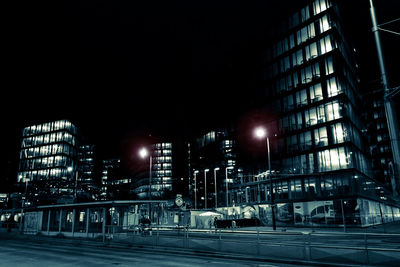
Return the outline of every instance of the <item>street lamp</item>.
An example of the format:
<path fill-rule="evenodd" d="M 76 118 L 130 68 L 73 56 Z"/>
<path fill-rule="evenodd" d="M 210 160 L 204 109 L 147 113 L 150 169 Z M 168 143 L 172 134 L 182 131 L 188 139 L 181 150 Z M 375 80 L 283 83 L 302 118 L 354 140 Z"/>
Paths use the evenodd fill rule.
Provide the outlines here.
<path fill-rule="evenodd" d="M 199 173 L 198 169 L 197 171 L 196 169 L 194 172 L 194 177 L 195 187 L 194 192 L 195 190 L 195 209 L 197 209 L 197 173 Z"/>
<path fill-rule="evenodd" d="M 209 170 L 210 169 L 205 169 L 204 172 L 204 182 L 205 198 L 205 209 L 207 209 L 207 182 L 206 175 Z"/>
<path fill-rule="evenodd" d="M 218 167 L 214 168 L 214 181 L 215 197 L 215 208 L 217 208 L 217 182 L 216 175 L 216 171 L 221 170 L 219 169 L 221 168 Z"/>
<path fill-rule="evenodd" d="M 152 175 L 152 158 L 151 154 L 146 148 L 142 148 L 139 152 L 140 157 L 144 159 L 149 155 L 149 199 L 150 201 L 152 197 L 151 197 Z M 151 204 L 149 201 L 149 217 L 151 223 Z"/>
<path fill-rule="evenodd" d="M 230 167 L 226 167 L 225 169 L 225 173 L 226 189 L 226 207 L 228 207 L 228 169 L 232 169 L 235 167 L 231 166 L 228 166 Z"/>
<path fill-rule="evenodd" d="M 266 138 L 267 149 L 268 157 L 268 171 L 270 178 L 270 190 L 271 206 L 272 218 L 273 230 L 276 230 L 275 210 L 274 200 L 273 185 L 271 171 L 270 152 L 269 137 L 268 137 L 266 129 L 262 127 L 257 127 L 254 131 L 255 136 L 259 139 L 263 139 Z"/>
<path fill-rule="evenodd" d="M 75 175 L 74 191 L 74 202 L 77 202 L 77 198 L 78 182 L 78 170 L 76 170 Z M 67 169 L 68 172 L 71 173 L 73 172 L 73 167 L 71 166 L 70 165 Z M 73 175 L 72 173 L 71 176 Z"/>
<path fill-rule="evenodd" d="M 152 172 L 152 157 L 149 152 L 146 148 L 142 148 L 139 152 L 140 157 L 144 159 L 149 155 L 149 200 L 151 200 L 151 194 Z"/>

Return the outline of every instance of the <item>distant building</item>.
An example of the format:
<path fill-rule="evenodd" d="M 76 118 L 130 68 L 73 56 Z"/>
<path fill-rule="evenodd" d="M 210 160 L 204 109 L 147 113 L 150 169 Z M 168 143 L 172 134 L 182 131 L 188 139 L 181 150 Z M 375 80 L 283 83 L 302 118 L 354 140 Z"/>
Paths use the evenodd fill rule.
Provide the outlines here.
<path fill-rule="evenodd" d="M 218 130 L 210 130 L 203 135 L 195 139 L 190 146 L 190 165 L 192 169 L 192 176 L 190 177 L 192 208 L 211 208 L 226 205 L 226 200 L 225 196 L 226 190 L 226 184 L 233 184 L 231 173 L 236 171 L 236 143 L 234 139 L 233 132 L 226 129 L 220 129 Z"/>
<path fill-rule="evenodd" d="M 32 199 L 33 203 L 54 202 L 61 201 L 62 198 L 69 197 L 72 199 L 75 188 L 75 182 L 79 164 L 78 155 L 79 147 L 77 137 L 78 132 L 76 127 L 70 121 L 64 120 L 60 120 L 46 123 L 28 126 L 23 129 L 20 156 L 19 168 L 17 176 L 17 182 L 26 186 L 27 199 Z"/>
<path fill-rule="evenodd" d="M 369 153 L 373 160 L 372 165 L 373 176 L 378 181 L 385 185 L 385 187 L 395 192 L 397 190 L 392 186 L 397 184 L 395 181 L 391 181 L 391 163 L 393 159 L 386 117 L 383 96 L 383 91 L 375 90 L 370 90 L 371 92 L 366 93 L 363 98 L 365 103 L 365 115 L 367 124 L 365 129 L 369 140 Z"/>
<path fill-rule="evenodd" d="M 135 181 L 134 186 L 134 191 L 139 199 L 159 199 L 163 198 L 170 197 L 170 192 L 172 192 L 173 186 L 173 144 L 170 142 L 162 142 L 151 145 L 151 160 L 150 158 L 147 159 L 149 168 L 144 168 L 145 171 L 141 173 Z M 150 190 L 151 191 L 151 197 L 149 196 Z M 151 182 L 151 189 L 149 186 Z M 152 164 L 150 165 L 150 159 Z M 151 165 L 151 173 L 150 171 L 150 167 Z"/>
<path fill-rule="evenodd" d="M 102 200 L 106 200 L 110 199 L 109 183 L 110 184 L 114 183 L 112 182 L 118 180 L 119 180 L 120 175 L 118 174 L 121 167 L 121 164 L 120 159 L 107 159 L 102 161 L 102 171 L 101 180 L 100 199 Z"/>
<path fill-rule="evenodd" d="M 93 145 L 79 145 L 78 159 L 79 157 L 78 177 L 77 186 L 78 190 L 78 194 L 82 194 L 82 198 L 88 198 L 93 200 L 97 197 L 98 193 L 98 188 L 95 184 L 95 146 Z"/>
<path fill-rule="evenodd" d="M 188 144 L 181 140 L 169 140 L 167 141 L 159 142 L 155 143 L 150 146 L 151 152 L 151 166 L 150 163 L 150 158 L 141 159 L 141 170 L 135 177 L 133 183 L 133 189 L 137 199 L 174 199 L 177 194 L 188 196 L 188 184 L 187 180 L 188 174 L 187 155 L 188 157 L 187 145 Z M 151 182 L 151 189 L 150 191 L 149 185 Z M 151 198 L 149 194 L 151 192 Z"/>

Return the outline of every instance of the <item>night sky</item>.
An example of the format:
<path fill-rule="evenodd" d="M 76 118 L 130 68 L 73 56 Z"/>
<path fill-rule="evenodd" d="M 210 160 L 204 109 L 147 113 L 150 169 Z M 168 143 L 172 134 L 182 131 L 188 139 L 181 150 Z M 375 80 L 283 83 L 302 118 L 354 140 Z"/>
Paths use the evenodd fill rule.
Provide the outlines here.
<path fill-rule="evenodd" d="M 2 12 L 4 31 L 2 38 L 3 48 L 2 63 L 4 76 L 1 103 L 3 148 L 1 163 L 0 192 L 15 180 L 15 175 L 21 131 L 23 127 L 32 123 L 65 118 L 72 120 L 89 140 L 98 145 L 105 156 L 119 155 L 124 140 L 142 135 L 165 136 L 185 136 L 205 127 L 217 125 L 235 118 L 251 107 L 254 96 L 247 94 L 254 86 L 257 76 L 256 69 L 259 52 L 267 41 L 266 32 L 275 20 L 299 5 L 301 1 L 264 0 L 240 1 L 226 0 L 126 1 L 95 0 L 91 1 L 32 1 L 7 3 Z M 355 0 L 343 14 L 346 24 L 342 26 L 353 36 L 359 51 L 361 75 L 373 81 L 379 79 L 375 47 L 372 39 L 368 0 Z M 381 33 L 391 86 L 400 85 L 398 71 L 400 36 Z M 375 0 L 378 19 L 382 23 L 399 17 L 400 3 L 395 0 Z M 400 22 L 385 27 L 400 32 Z"/>

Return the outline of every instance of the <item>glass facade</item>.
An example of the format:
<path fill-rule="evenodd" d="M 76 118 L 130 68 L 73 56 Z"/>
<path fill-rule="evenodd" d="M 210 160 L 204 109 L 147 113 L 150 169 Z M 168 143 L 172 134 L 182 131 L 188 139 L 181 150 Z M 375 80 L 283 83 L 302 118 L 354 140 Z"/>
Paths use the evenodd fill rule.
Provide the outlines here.
<path fill-rule="evenodd" d="M 364 138 L 360 129 L 366 129 L 362 119 L 361 100 L 358 95 L 357 77 L 354 68 L 355 62 L 341 29 L 337 7 L 330 0 L 315 0 L 290 16 L 282 25 L 280 33 L 274 32 L 276 40 L 264 54 L 259 97 L 260 105 L 278 107 L 279 111 L 267 125 L 270 136 L 274 200 L 282 206 L 289 202 L 292 206 L 288 209 L 293 210 L 294 202 L 315 203 L 346 198 L 355 199 L 360 196 L 377 201 L 387 201 L 390 193 L 374 180 Z M 250 171 L 242 175 L 241 182 L 232 186 L 229 203 L 241 204 L 271 203 L 269 180 Z M 310 209 L 311 222 L 319 216 L 317 210 Z M 297 220 L 292 211 L 291 220 Z M 392 198 L 391 205 L 396 205 Z"/>
<path fill-rule="evenodd" d="M 111 184 L 114 177 L 113 178 L 113 170 L 116 170 L 120 168 L 120 159 L 106 159 L 108 160 L 103 160 L 102 165 L 101 185 L 100 192 L 100 199 L 103 200 L 107 200 L 109 195 L 108 189 L 110 182 Z"/>
<path fill-rule="evenodd" d="M 218 129 L 216 130 L 211 130 L 199 137 L 193 140 L 193 146 L 191 146 L 190 156 L 191 164 L 191 185 L 190 187 L 193 191 L 191 195 L 192 201 L 192 207 L 202 208 L 206 208 L 225 205 L 226 201 L 225 195 L 227 191 L 226 185 L 233 184 L 234 177 L 233 173 L 237 173 L 237 160 L 236 141 L 231 131 L 227 129 Z"/>
<path fill-rule="evenodd" d="M 92 145 L 83 145 L 79 147 L 79 160 L 80 164 L 79 169 L 79 182 L 82 184 L 89 185 L 93 185 L 94 179 L 94 170 L 95 166 L 94 151 L 94 146 Z"/>
<path fill-rule="evenodd" d="M 64 120 L 56 121 L 27 127 L 23 129 L 18 178 L 18 182 L 30 182 L 42 180 L 74 180 L 76 171 L 78 167 L 77 154 L 77 129 L 71 122 Z"/>
<path fill-rule="evenodd" d="M 173 144 L 170 142 L 160 142 L 152 145 L 151 150 L 151 199 L 158 199 L 166 197 L 172 197 L 172 191 L 175 190 L 174 186 L 176 186 L 176 179 L 173 179 L 174 173 Z M 149 181 L 150 183 L 148 167 L 147 166 L 147 170 L 139 175 L 141 178 L 137 179 L 134 183 L 134 191 L 139 199 L 149 199 Z"/>
<path fill-rule="evenodd" d="M 264 95 L 275 99 L 276 106 L 281 106 L 280 119 L 269 123 L 277 133 L 277 149 L 283 157 L 281 161 L 281 171 L 285 173 L 305 173 L 322 172 L 355 168 L 369 176 L 370 174 L 364 153 L 360 130 L 362 125 L 356 108 L 358 99 L 354 96 L 356 79 L 352 66 L 347 64 L 346 56 L 342 52 L 345 48 L 343 35 L 337 22 L 333 20 L 336 12 L 330 1 L 321 0 L 313 2 L 290 17 L 289 29 L 282 33 L 282 37 L 267 51 L 266 70 L 266 77 Z"/>
<path fill-rule="evenodd" d="M 162 191 L 166 190 L 171 191 L 172 189 L 172 143 L 158 143 L 153 145 L 153 151 L 152 180 L 152 190 L 157 191 Z"/>

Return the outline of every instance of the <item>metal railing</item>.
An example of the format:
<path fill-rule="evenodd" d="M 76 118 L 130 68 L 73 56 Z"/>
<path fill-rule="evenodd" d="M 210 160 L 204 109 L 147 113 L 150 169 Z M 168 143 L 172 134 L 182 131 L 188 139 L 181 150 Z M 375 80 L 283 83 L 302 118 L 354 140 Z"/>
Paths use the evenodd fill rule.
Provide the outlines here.
<path fill-rule="evenodd" d="M 400 259 L 400 234 L 346 233 L 314 233 L 310 231 L 306 232 L 287 232 L 261 231 L 257 230 L 249 231 L 238 229 L 231 229 L 225 230 L 212 228 L 208 229 L 203 229 L 147 227 L 140 227 L 133 229 L 124 229 L 120 231 L 114 226 L 106 226 L 106 235 L 104 241 L 109 242 L 128 243 L 138 245 L 210 252 L 231 253 L 237 255 L 307 261 L 318 261 L 329 263 L 361 264 L 385 266 L 397 266 Z"/>

